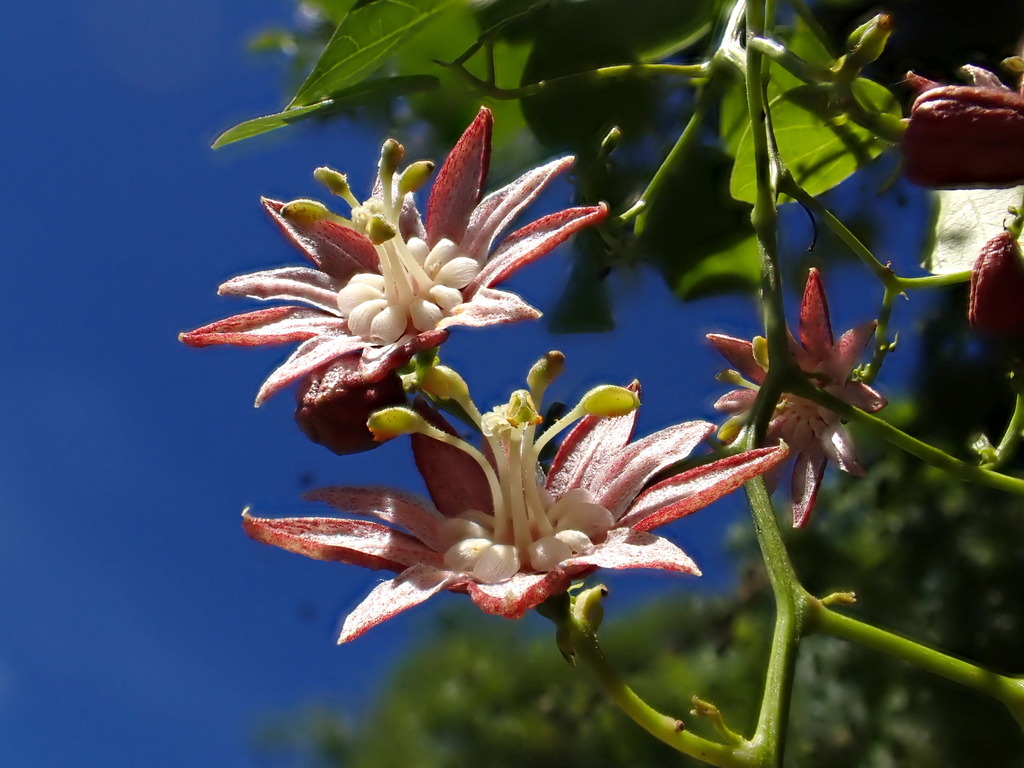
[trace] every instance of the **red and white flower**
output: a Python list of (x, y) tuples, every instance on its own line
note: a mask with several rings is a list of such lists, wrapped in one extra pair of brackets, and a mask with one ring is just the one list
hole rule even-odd
[(228, 344), (245, 346), (302, 342), (292, 355), (266, 379), (256, 398), (256, 405), (285, 386), (332, 363), (348, 369), (338, 380), (342, 386), (366, 386), (410, 359), (417, 351), (442, 343), (452, 325), (481, 326), (539, 317), (541, 313), (515, 294), (494, 288), (519, 268), (544, 255), (580, 229), (603, 220), (608, 213), (605, 204), (567, 209), (542, 217), (501, 238), (512, 221), (557, 176), (567, 171), (574, 159), (566, 156), (530, 171), (503, 188), (483, 197), (490, 156), (492, 115), (483, 107), (439, 170), (429, 198), (425, 225), (412, 195), (427, 180), (434, 164), (420, 161), (398, 171), (405, 150), (394, 139), (384, 143), (377, 182), (370, 199), (361, 203), (352, 195), (344, 176), (327, 168), (317, 169), (316, 177), (352, 206), (351, 218), (337, 216), (315, 200), (263, 201), (265, 209), (314, 266), (286, 267), (239, 276), (219, 286), (219, 294), (297, 303), (236, 315), (180, 335), (181, 340), (193, 346)]
[[(770, 422), (766, 439), (769, 444), (785, 441), (795, 457), (791, 490), (794, 527), (801, 527), (809, 519), (828, 459), (832, 459), (841, 470), (857, 475), (864, 473), (857, 459), (851, 439), (836, 414), (812, 401), (787, 393), (781, 399)], [(846, 332), (836, 341), (833, 336), (828, 307), (819, 272), (812, 268), (808, 275), (800, 311), (799, 342), (790, 337), (790, 349), (797, 364), (820, 388), (865, 411), (876, 412), (886, 405), (886, 400), (867, 384), (851, 379), (852, 372), (875, 329), (875, 322), (871, 321)], [(709, 334), (707, 338), (736, 370), (728, 377), (742, 382), (743, 386), (724, 395), (714, 404), (717, 409), (733, 415), (722, 428), (722, 439), (733, 440), (745, 422), (768, 369), (766, 345), (762, 337), (751, 342), (720, 334)]]
[[(515, 619), (596, 568), (651, 568), (700, 575), (696, 565), (679, 547), (650, 530), (696, 511), (785, 459), (786, 446), (758, 449), (719, 459), (653, 484), (655, 475), (684, 459), (716, 428), (707, 422), (686, 422), (631, 443), (640, 388), (635, 384), (629, 388), (605, 387), (592, 390), (575, 409), (538, 436), (540, 391), (518, 390), (506, 405), (482, 415), (466, 396), (453, 395), (483, 432), (483, 451), (465, 442), (435, 413), (399, 408), (378, 412), (370, 427), (388, 434), (412, 432), (414, 456), (433, 503), (401, 491), (378, 487), (338, 487), (315, 490), (306, 497), (372, 520), (325, 517), (268, 519), (245, 516), (243, 526), (251, 538), (317, 559), (334, 560), (399, 573), (375, 588), (345, 620), (338, 642), (352, 640), (377, 624), (443, 590), (467, 593), (483, 611)], [(538, 459), (552, 437), (576, 421), (545, 472)]]

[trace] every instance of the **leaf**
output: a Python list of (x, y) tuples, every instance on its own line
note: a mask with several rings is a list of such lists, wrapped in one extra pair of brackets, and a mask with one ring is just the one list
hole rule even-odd
[[(811, 195), (820, 194), (835, 186), (876, 157), (890, 145), (843, 115), (833, 115), (825, 92), (810, 86), (798, 86), (771, 100), (770, 105), (775, 135), (781, 156), (797, 182)], [(738, 147), (730, 187), (732, 197), (747, 202), (755, 202), (756, 190), (751, 132), (748, 124)], [(899, 117), (901, 113), (899, 102), (885, 87), (861, 77), (853, 84), (854, 92), (864, 107)]]
[(375, 69), (408, 38), (414, 34), (428, 21), (444, 10), (456, 0), (374, 0), (353, 8), (342, 20), (311, 72), (292, 100), (290, 107), (305, 106), (317, 101), (334, 96), (338, 91), (363, 79)]
[(1003, 231), (1004, 222), (1009, 216), (1008, 209), (1019, 207), (1024, 196), (1024, 186), (1006, 189), (987, 189), (941, 190), (933, 193), (936, 211), (932, 242), (926, 252), (922, 264), (923, 268), (935, 274), (942, 274), (972, 269), (985, 243)]
[(212, 148), (217, 149), (229, 144), (283, 127), (292, 123), (316, 116), (324, 116), (363, 103), (437, 87), (438, 79), (432, 76), (420, 75), (376, 79), (365, 82), (339, 92), (335, 97), (304, 106), (285, 109), (281, 112), (248, 120), (233, 127), (221, 134), (212, 144)]

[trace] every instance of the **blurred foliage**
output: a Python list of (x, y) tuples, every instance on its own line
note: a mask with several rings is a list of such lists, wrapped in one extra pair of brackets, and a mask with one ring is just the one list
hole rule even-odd
[[(499, 621), (468, 608), (441, 620), (434, 637), (408, 655), (363, 721), (328, 712), (290, 715), (264, 731), (262, 742), (272, 763), (317, 768), (427, 768), (482, 764), (496, 768), (693, 765), (648, 736), (612, 707), (588, 678), (562, 661), (552, 635), (537, 637), (518, 623)], [(859, 599), (848, 613), (1002, 672), (1024, 672), (1024, 518), (1018, 497), (959, 482), (903, 453), (874, 444), (858, 434), (860, 451), (871, 469), (865, 479), (838, 475), (819, 501), (810, 527), (786, 534), (791, 553), (806, 586), (817, 595), (854, 589)], [(1005, 768), (1022, 764), (1024, 738), (1001, 704), (901, 663), (837, 639), (813, 636), (801, 644), (786, 765), (813, 768), (952, 768), (971, 765)], [(749, 734), (755, 722), (771, 628), (772, 602), (748, 524), (736, 529), (732, 543), (743, 574), (734, 595), (675, 595), (636, 610), (622, 591), (611, 595), (602, 637), (606, 652), (635, 689), (657, 707), (684, 720), (690, 729), (711, 735), (707, 725), (689, 713), (693, 694), (718, 705), (731, 728)], [(979, 345), (963, 319), (964, 296), (954, 292), (928, 325), (916, 405), (893, 405), (888, 414), (912, 432), (960, 453), (979, 430), (997, 435), (1009, 414), (1009, 395), (1003, 381), (1007, 350)], [(1001, 392), (1006, 398), (966, 397), (963, 392)]]

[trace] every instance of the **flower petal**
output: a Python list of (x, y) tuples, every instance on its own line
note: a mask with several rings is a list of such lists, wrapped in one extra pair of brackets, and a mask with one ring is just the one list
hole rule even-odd
[(224, 344), (248, 346), (304, 341), (325, 332), (336, 333), (343, 331), (345, 325), (342, 319), (318, 310), (288, 306), (282, 306), (245, 313), (229, 317), (188, 332), (179, 334), (179, 340), (194, 347)]
[(448, 571), (423, 565), (414, 565), (394, 578), (379, 585), (345, 618), (338, 640), (339, 644), (350, 641), (364, 634), (367, 630), (405, 610), (425, 601), (440, 591), (449, 587), (458, 577)]
[(428, 245), (432, 247), (440, 240), (445, 237), (457, 243), (462, 241), (472, 211), (480, 200), (489, 165), (493, 119), (489, 109), (482, 107), (477, 116), (463, 134), (450, 153), (436, 176), (430, 195), (427, 212)]
[(487, 263), (466, 290), (469, 296), (480, 287), (497, 285), (523, 266), (549, 252), (576, 232), (585, 227), (599, 222), (606, 218), (608, 211), (607, 204), (595, 206), (566, 209), (541, 218), (509, 235), (494, 252)]
[(304, 494), (304, 499), (324, 502), (342, 512), (375, 517), (392, 525), (400, 526), (433, 550), (440, 551), (437, 535), (438, 527), (446, 518), (425, 500), (412, 494), (384, 487), (323, 487)]
[(285, 300), (300, 301), (312, 305), (329, 313), (340, 316), (337, 297), (343, 284), (320, 271), (303, 267), (286, 267), (238, 276), (227, 281), (218, 288), (218, 295), (240, 295), (261, 300)]
[(517, 295), (513, 293), (485, 287), (478, 290), (471, 299), (455, 307), (451, 315), (445, 318), (437, 325), (441, 329), (454, 326), (482, 327), (492, 325), (539, 318), (541, 313)]
[(699, 576), (701, 572), (691, 558), (676, 545), (664, 538), (648, 532), (622, 528), (610, 530), (607, 539), (587, 554), (569, 559), (561, 565), (566, 568), (579, 564), (616, 569), (647, 568), (687, 573)]
[(264, 198), (262, 202), (265, 209), (287, 236), (309, 259), (316, 267), (335, 279), (346, 280), (356, 272), (379, 272), (379, 258), (373, 245), (365, 236), (355, 230), (330, 220), (310, 222), (297, 222), (286, 219), (280, 212), (286, 203)]
[(570, 575), (560, 567), (546, 573), (519, 573), (510, 580), (496, 584), (479, 584), (475, 582), (466, 582), (465, 587), (474, 603), (485, 612), (512, 618), (521, 618), (526, 611), (540, 604), (551, 595), (565, 591), (569, 586), (571, 579)]
[(800, 341), (806, 351), (817, 360), (824, 360), (833, 345), (833, 336), (827, 302), (819, 271), (812, 267), (809, 271), (800, 309), (799, 330)]
[(619, 526), (628, 526), (636, 530), (646, 531), (680, 518), (706, 506), (735, 489), (748, 480), (769, 470), (788, 456), (788, 447), (784, 445), (755, 449), (721, 459), (688, 471), (652, 486), (639, 496), (619, 522)]
[(887, 399), (871, 387), (861, 382), (847, 381), (838, 395), (845, 401), (870, 413), (878, 411), (887, 404)]
[(753, 356), (753, 347), (752, 342), (721, 334), (707, 334), (706, 338), (725, 359), (741, 374), (752, 382), (758, 384), (763, 383), (766, 371), (758, 365)]
[[(636, 409), (628, 414), (612, 418), (603, 418), (595, 416), (587, 416), (580, 420), (562, 441), (550, 465), (546, 488), (557, 499), (573, 488), (583, 487), (585, 475), (600, 471), (606, 461), (627, 445), (633, 433), (638, 413)], [(628, 388), (639, 396), (641, 392), (639, 382), (634, 381)]]
[(827, 456), (833, 460), (841, 470), (857, 476), (864, 476), (864, 470), (857, 459), (851, 438), (842, 426), (837, 423), (828, 427), (821, 436), (821, 443)]
[(473, 209), (461, 246), (465, 253), (483, 263), (494, 240), (525, 207), (536, 198), (548, 183), (571, 166), (575, 158), (570, 156), (559, 159), (537, 168), (532, 169), (504, 187), (488, 195)]
[(419, 562), (440, 565), (441, 556), (411, 535), (371, 521), (316, 517), (269, 519), (250, 516), (247, 512), (243, 514), (243, 529), (252, 539), (318, 560), (338, 561), (373, 569), (389, 569), (398, 571)]
[(255, 401), (257, 408), (267, 398), (297, 379), (344, 355), (357, 352), (366, 346), (366, 341), (343, 334), (328, 335), (322, 334), (309, 339), (301, 344), (283, 364), (273, 371), (260, 388)]
[(609, 458), (599, 473), (588, 473), (580, 485), (593, 493), (595, 502), (609, 510), (614, 519), (618, 519), (633, 501), (644, 486), (656, 473), (685, 458), (709, 435), (715, 431), (715, 425), (707, 422), (693, 421), (673, 426), (659, 431), (627, 446)]
[(824, 372), (836, 381), (846, 381), (857, 363), (863, 350), (870, 340), (875, 330), (876, 322), (871, 320), (845, 332), (836, 343), (828, 357)]
[(793, 510), (793, 526), (797, 528), (802, 527), (808, 520), (820, 487), (827, 460), (820, 442), (814, 442), (797, 455), (794, 465), (791, 489), (791, 498)]
[(742, 413), (750, 409), (753, 405), (758, 394), (756, 390), (746, 389), (739, 389), (733, 390), (723, 395), (715, 402), (713, 407), (717, 410), (729, 413)]

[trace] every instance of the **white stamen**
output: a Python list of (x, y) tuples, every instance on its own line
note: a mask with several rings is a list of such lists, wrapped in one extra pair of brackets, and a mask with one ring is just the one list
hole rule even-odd
[(408, 322), (408, 314), (404, 307), (391, 305), (378, 312), (370, 324), (369, 335), (376, 338), (381, 344), (389, 344), (398, 340), (405, 332)]
[(515, 546), (503, 544), (494, 544), (482, 552), (471, 572), (473, 576), (477, 578), (484, 583), (492, 584), (507, 580), (516, 575), (520, 569), (520, 560)]
[(417, 298), (412, 301), (409, 306), (409, 313), (413, 326), (420, 331), (425, 331), (435, 329), (444, 316), (442, 309), (432, 302)]
[(450, 313), (453, 309), (464, 301), (462, 294), (459, 290), (441, 285), (436, 285), (428, 291), (430, 298), (446, 313)]
[(388, 307), (388, 301), (383, 299), (364, 302), (353, 309), (346, 318), (350, 332), (354, 335), (364, 337), (369, 335), (372, 322), (381, 311)]
[(448, 287), (461, 289), (466, 287), (476, 276), (480, 270), (475, 260), (464, 256), (460, 256), (445, 263), (437, 272), (434, 277), (435, 283)]
[(383, 291), (366, 282), (353, 280), (338, 292), (337, 301), (338, 307), (344, 317), (348, 317), (357, 307), (365, 302), (385, 299)]
[(531, 567), (535, 570), (543, 572), (552, 570), (561, 562), (572, 556), (572, 551), (567, 544), (554, 536), (546, 536), (532, 543), (529, 549), (529, 558)]

